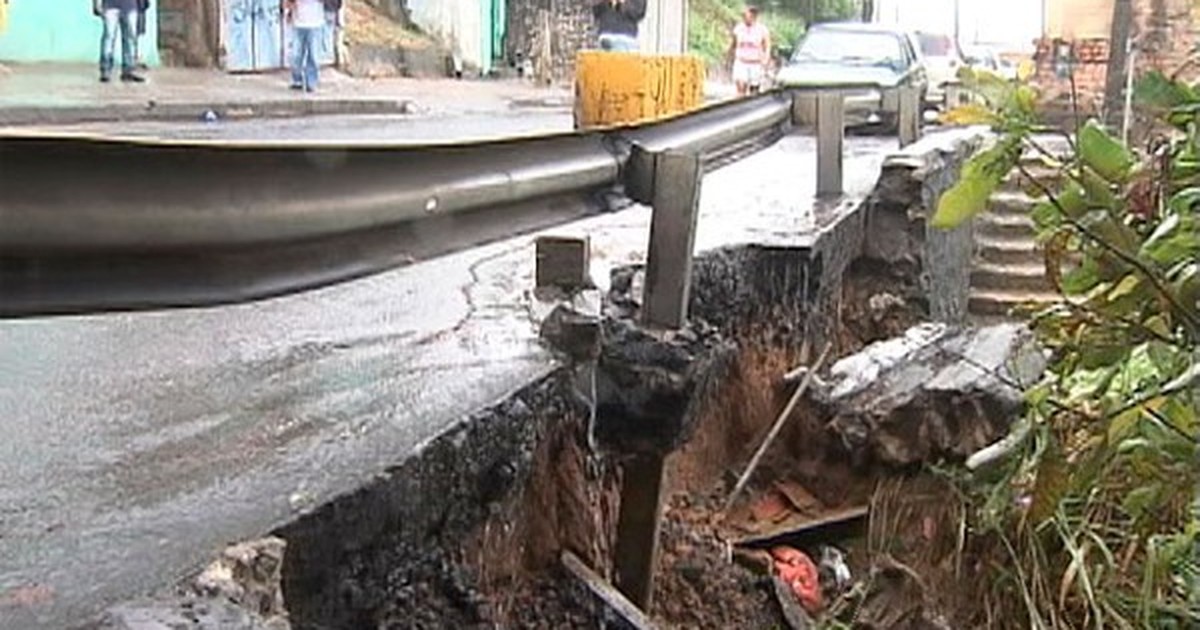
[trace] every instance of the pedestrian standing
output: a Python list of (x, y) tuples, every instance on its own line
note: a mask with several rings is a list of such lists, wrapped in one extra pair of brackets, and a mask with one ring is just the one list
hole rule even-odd
[(293, 59), (291, 89), (312, 92), (316, 89), (319, 78), (319, 64), (316, 53), (324, 31), (326, 15), (324, 0), (287, 0), (286, 12), (295, 34), (294, 40), (296, 47)]
[(644, 17), (647, 9), (646, 0), (599, 0), (593, 6), (593, 13), (597, 22), (599, 36), (598, 40), (601, 50), (619, 52), (636, 52), (639, 48), (637, 39), (639, 24)]
[(759, 10), (752, 5), (744, 9), (743, 20), (734, 27), (730, 52), (733, 59), (732, 72), (739, 97), (761, 90), (770, 56), (771, 41), (767, 27), (759, 22)]
[(103, 19), (103, 32), (100, 48), (100, 82), (110, 82), (115, 64), (115, 51), (118, 37), (121, 43), (122, 67), (120, 77), (121, 81), (140, 83), (146, 80), (135, 72), (136, 66), (137, 27), (139, 0), (93, 0), (93, 13)]

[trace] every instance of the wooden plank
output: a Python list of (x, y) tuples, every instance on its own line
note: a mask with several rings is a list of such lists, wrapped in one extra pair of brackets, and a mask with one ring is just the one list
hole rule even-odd
[(642, 309), (643, 323), (652, 327), (679, 328), (686, 324), (695, 236), (702, 176), (701, 161), (698, 155), (675, 152), (665, 152), (655, 155), (653, 185), (653, 210)]
[(855, 506), (826, 513), (817, 518), (797, 523), (793, 521), (786, 521), (778, 527), (766, 532), (755, 534), (733, 541), (733, 544), (740, 546), (754, 546), (764, 544), (783, 537), (806, 534), (810, 534), (822, 529), (842, 525), (866, 518), (869, 514), (869, 508), (865, 506)]
[(663, 491), (665, 458), (660, 453), (638, 454), (626, 462), (623, 468), (620, 509), (618, 520), (615, 563), (617, 586), (634, 604), (647, 611), (652, 610), (655, 569), (658, 563), (660, 526), (664, 495)]
[(627, 623), (636, 630), (652, 630), (656, 627), (651, 620), (636, 606), (585, 564), (575, 555), (569, 551), (564, 551), (561, 558), (563, 566), (574, 576), (578, 579), (611, 610), (617, 614)]

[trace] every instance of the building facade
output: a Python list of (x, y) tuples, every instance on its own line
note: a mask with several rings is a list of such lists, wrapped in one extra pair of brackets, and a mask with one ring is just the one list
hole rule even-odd
[[(102, 27), (101, 22), (93, 13), (91, 0), (0, 0), (4, 5), (4, 14), (0, 28), (0, 61), (27, 62), (97, 63)], [(147, 16), (147, 31), (141, 42), (142, 58), (148, 65), (159, 64), (157, 33), (158, 11), (153, 1)]]
[[(1037, 69), (1034, 81), (1049, 99), (1069, 99), (1073, 83), (1080, 104), (1091, 114), (1096, 112), (1103, 97), (1107, 76), (1114, 0), (1047, 0), (1044, 36), (1039, 40), (1036, 55)], [(1197, 16), (1200, 11), (1200, 3), (1196, 0), (1132, 0), (1132, 14), (1131, 37), (1136, 53), (1132, 58), (1132, 70), (1136, 75), (1151, 70), (1159, 70), (1170, 73), (1181, 67), (1197, 47)]]
[[(534, 63), (545, 79), (558, 81), (569, 80), (574, 74), (575, 57), (578, 52), (595, 46), (596, 34), (592, 8), (596, 0), (507, 0), (506, 29), (503, 50), (503, 61), (513, 67), (528, 60)], [(642, 52), (649, 54), (684, 54), (687, 49), (687, 28), (688, 0), (651, 0), (648, 4), (646, 16), (639, 28), (639, 40)]]

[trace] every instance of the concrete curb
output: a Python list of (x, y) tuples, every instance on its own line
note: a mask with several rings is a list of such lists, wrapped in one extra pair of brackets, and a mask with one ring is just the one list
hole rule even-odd
[(24, 106), (0, 108), (0, 126), (55, 125), (101, 122), (203, 120), (211, 111), (220, 119), (233, 119), (275, 118), (330, 115), (400, 115), (413, 113), (413, 102), (407, 99), (312, 99), (294, 98), (261, 101), (197, 102), (160, 103), (152, 100), (142, 103), (130, 103), (60, 107), (56, 106)]

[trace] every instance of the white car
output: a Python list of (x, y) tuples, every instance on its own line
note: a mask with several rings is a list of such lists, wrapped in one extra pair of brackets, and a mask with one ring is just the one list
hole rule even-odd
[(926, 104), (939, 109), (943, 107), (945, 98), (945, 85), (957, 80), (958, 71), (967, 64), (964, 57), (953, 37), (925, 32), (917, 32), (916, 36), (921, 50), (921, 57), (927, 73), (929, 86), (926, 95)]
[(1017, 67), (1001, 58), (996, 51), (985, 46), (963, 46), (963, 54), (967, 65), (978, 70), (985, 70), (1008, 80), (1016, 80), (1018, 76)]

